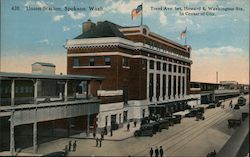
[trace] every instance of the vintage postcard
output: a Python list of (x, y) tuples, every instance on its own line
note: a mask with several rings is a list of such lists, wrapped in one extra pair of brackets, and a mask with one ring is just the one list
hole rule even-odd
[(236, 1), (232, 0), (1, 0), (0, 69), (0, 156), (149, 156), (153, 157), (172, 156), (189, 157), (193, 156), (210, 157), (238, 157), (249, 156), (249, 5), (249, 0)]

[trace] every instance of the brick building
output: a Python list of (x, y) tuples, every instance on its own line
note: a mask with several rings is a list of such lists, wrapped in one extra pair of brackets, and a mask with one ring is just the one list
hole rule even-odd
[(101, 99), (100, 111), (98, 117), (98, 128), (102, 128), (107, 127), (109, 131), (110, 126), (117, 124), (121, 126), (126, 122), (130, 120), (138, 120), (144, 117), (154, 114), (162, 114), (166, 112), (176, 112), (185, 109), (187, 102), (190, 85), (190, 70), (192, 62), (190, 58), (191, 47), (177, 43), (150, 31), (146, 25), (140, 26), (123, 27), (108, 21), (93, 23), (89, 20), (83, 23), (82, 34), (73, 39), (67, 41), (65, 46), (67, 50), (67, 73), (70, 74), (84, 75), (101, 76), (105, 78), (101, 85), (101, 89), (97, 89), (93, 83), (89, 90), (97, 90), (97, 96)]

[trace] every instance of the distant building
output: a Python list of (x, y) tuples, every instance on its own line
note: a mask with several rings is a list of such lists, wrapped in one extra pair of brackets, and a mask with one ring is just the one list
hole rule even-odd
[(36, 62), (32, 64), (32, 73), (39, 74), (55, 74), (55, 70), (56, 66), (54, 64), (50, 63), (38, 62)]
[(98, 128), (102, 129), (106, 127), (109, 129), (113, 125), (117, 125), (122, 126), (124, 122), (132, 120), (138, 120), (149, 115), (171, 113), (186, 109), (190, 85), (190, 75), (192, 62), (190, 57), (191, 47), (186, 45), (182, 45), (153, 32), (146, 26), (132, 26), (124, 27), (108, 21), (94, 23), (89, 20), (83, 23), (83, 30), (81, 34), (73, 39), (67, 41), (65, 46), (67, 50), (67, 74), (102, 76), (106, 79), (102, 83), (101, 90), (98, 90), (97, 95), (101, 100), (100, 111), (98, 118)]

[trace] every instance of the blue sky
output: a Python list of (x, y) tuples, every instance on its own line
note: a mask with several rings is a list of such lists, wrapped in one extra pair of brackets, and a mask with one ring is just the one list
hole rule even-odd
[[(107, 20), (123, 26), (140, 25), (140, 18), (132, 22), (130, 13), (132, 9), (136, 8), (139, 4), (143, 3), (143, 23), (149, 27), (151, 31), (175, 41), (184, 44), (184, 40), (180, 38), (180, 34), (187, 26), (187, 41), (192, 47), (192, 57), (193, 61), (192, 70), (192, 81), (198, 81), (215, 82), (215, 72), (219, 71), (219, 80), (234, 80), (243, 83), (249, 83), (249, 67), (248, 63), (249, 59), (249, 4), (248, 0), (235, 1), (231, 0), (163, 0), (156, 1), (151, 0), (94, 0), (90, 1), (86, 0), (8, 0), (1, 0), (1, 71), (30, 72), (30, 64), (35, 61), (54, 62), (57, 66), (57, 73), (61, 72), (66, 73), (66, 51), (63, 47), (67, 39), (72, 39), (81, 33), (81, 24), (89, 18), (94, 22)], [(153, 10), (151, 8), (158, 8), (162, 6), (170, 8), (179, 7), (190, 7), (194, 8), (203, 7), (237, 8), (243, 8), (243, 11), (213, 11), (216, 16), (180, 16), (179, 11)], [(62, 11), (28, 11), (24, 9), (28, 6), (35, 7), (53, 7), (62, 8)], [(64, 6), (69, 7), (79, 7), (86, 8), (86, 11), (64, 11)], [(102, 7), (103, 11), (89, 11), (89, 6)], [(11, 9), (13, 6), (17, 6), (21, 9), (17, 11)], [(195, 13), (204, 11), (182, 11), (188, 13)]]

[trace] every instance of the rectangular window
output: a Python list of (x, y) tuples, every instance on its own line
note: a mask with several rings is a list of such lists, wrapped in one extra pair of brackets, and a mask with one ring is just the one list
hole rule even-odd
[(175, 65), (173, 65), (174, 67), (173, 71), (176, 72), (177, 68), (177, 66)]
[(161, 70), (161, 63), (159, 62), (157, 62), (157, 70)]
[(105, 64), (106, 65), (111, 65), (111, 58), (108, 56), (104, 58)]
[(95, 61), (94, 57), (90, 57), (92, 58), (89, 58), (89, 66), (95, 66)]
[(123, 59), (122, 57), (122, 66), (128, 67), (129, 65), (129, 63), (128, 58), (124, 57)]
[(178, 73), (181, 73), (181, 66), (178, 66)]
[(74, 57), (73, 60), (73, 66), (80, 66), (80, 59), (78, 57)]
[(166, 71), (167, 65), (166, 63), (163, 63), (163, 71)]
[(154, 61), (152, 60), (150, 60), (150, 69), (154, 69)]
[(172, 64), (169, 64), (168, 67), (168, 71), (171, 72), (172, 72)]
[(182, 73), (185, 73), (185, 67), (183, 67)]

